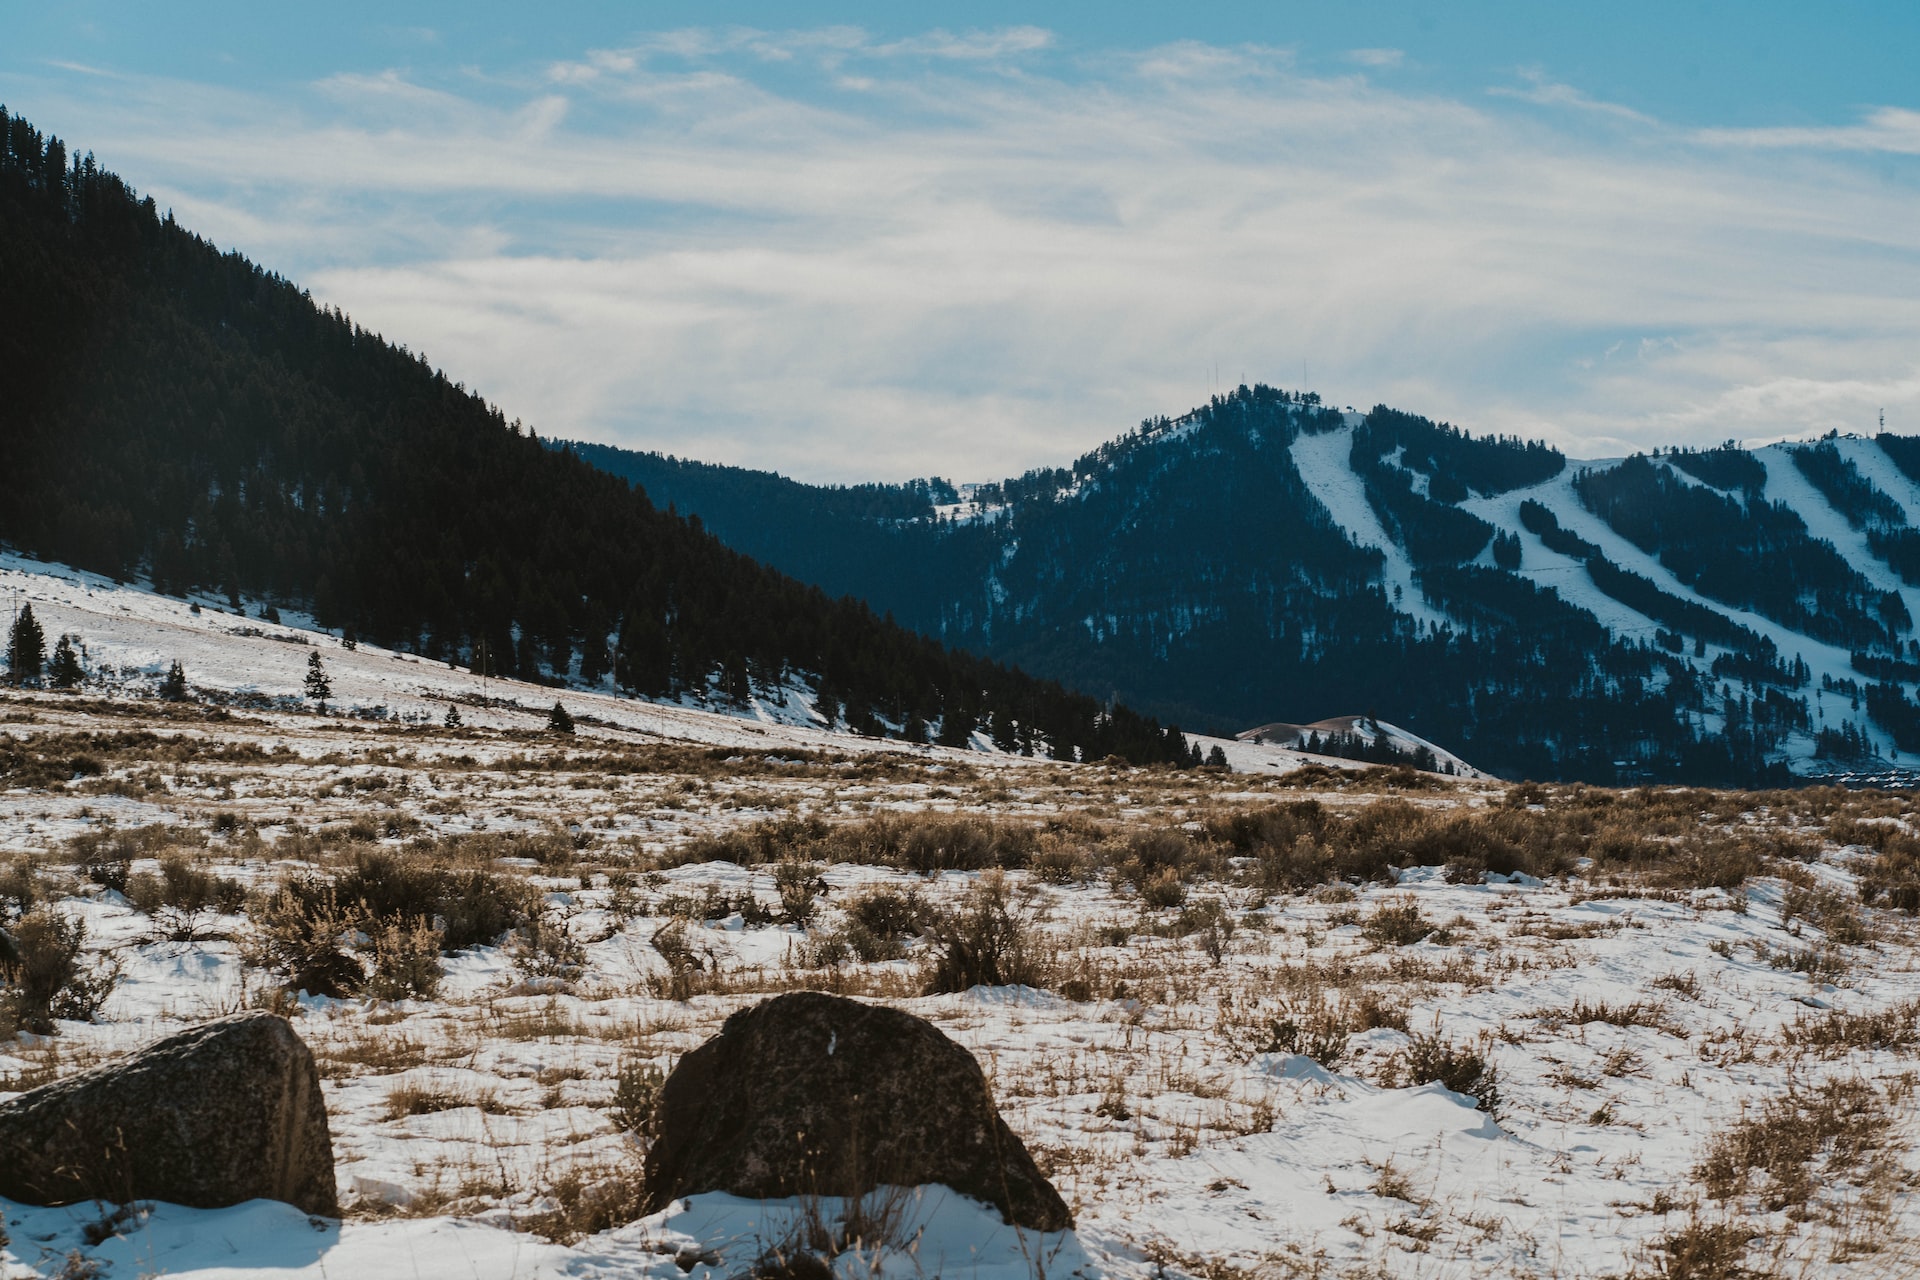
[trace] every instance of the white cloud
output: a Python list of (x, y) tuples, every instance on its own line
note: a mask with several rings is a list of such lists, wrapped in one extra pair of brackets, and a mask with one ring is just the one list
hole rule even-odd
[(749, 28), (695, 29), (661, 33), (622, 49), (591, 51), (580, 60), (555, 62), (548, 69), (549, 77), (566, 83), (587, 84), (606, 76), (629, 74), (648, 62), (662, 59), (697, 60), (744, 54), (765, 63), (783, 63), (806, 59), (832, 69), (851, 58), (885, 59), (920, 58), (979, 63), (994, 62), (1039, 52), (1053, 45), (1052, 33), (1040, 27), (1028, 26), (955, 33), (940, 28), (917, 36), (877, 42), (858, 26), (833, 26), (797, 31), (770, 32)]
[(872, 47), (870, 52), (881, 57), (918, 56), (971, 61), (999, 59), (1041, 51), (1052, 44), (1051, 32), (1032, 26), (1022, 26), (995, 31), (954, 34), (941, 29), (922, 36), (883, 43)]
[(1886, 107), (1870, 112), (1860, 124), (1837, 127), (1790, 127), (1699, 130), (1694, 136), (1700, 141), (1712, 145), (1764, 149), (1801, 149), (1843, 151), (1873, 151), (1920, 156), (1920, 111)]
[(2, 95), (175, 208), (185, 222), (286, 272), (548, 433), (602, 439), (834, 479), (937, 473), (981, 479), (1063, 459), (1153, 413), (1181, 411), (1212, 390), (1212, 372), (1314, 389), (1341, 403), (1389, 402), (1478, 429), (1542, 434), (1581, 454), (1869, 425), (1883, 403), (1891, 424), (1920, 431), (1920, 241), (1912, 191), (1833, 146), (1685, 135), (1536, 75), (1517, 94), (1554, 112), (1388, 91), (1364, 79), (1302, 76), (1285, 50), (1184, 45), (1059, 61), (1039, 34), (927, 35), (910, 51), (840, 27), (811, 32), (678, 31), (542, 69), (493, 71), (486, 80), (341, 74), (299, 97), (262, 98), (178, 83), (40, 80)]
[(1651, 117), (1620, 104), (1597, 100), (1575, 87), (1550, 80), (1539, 69), (1524, 69), (1519, 74), (1526, 83), (1524, 87), (1499, 86), (1488, 89), (1489, 95), (1511, 98), (1543, 106), (1561, 107), (1603, 115), (1638, 124), (1649, 125), (1655, 123)]
[(1396, 48), (1361, 48), (1350, 50), (1347, 55), (1349, 60), (1364, 66), (1383, 69), (1395, 68), (1403, 64), (1405, 56), (1404, 51)]

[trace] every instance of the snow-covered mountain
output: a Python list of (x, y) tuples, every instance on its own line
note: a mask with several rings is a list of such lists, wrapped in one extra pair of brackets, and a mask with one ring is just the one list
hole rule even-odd
[[(639, 483), (740, 549), (832, 590), (852, 593), (926, 633), (1170, 719), (1223, 731), (1361, 715), (1511, 776), (1752, 783), (1789, 777), (1903, 776), (1919, 752), (1920, 440), (1886, 435), (1579, 462), (1538, 443), (1479, 437), (1396, 410), (1337, 411), (1310, 395), (1246, 386), (1177, 419), (1156, 419), (1066, 466), (990, 485), (815, 488), (763, 475), (593, 447), (583, 456)], [(910, 504), (875, 515), (885, 497)], [(749, 476), (758, 500), (738, 502)]]

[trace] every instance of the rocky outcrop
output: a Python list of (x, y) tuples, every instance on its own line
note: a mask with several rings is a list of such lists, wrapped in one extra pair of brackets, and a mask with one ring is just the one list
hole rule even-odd
[(647, 1209), (656, 1212), (681, 1196), (716, 1190), (761, 1199), (794, 1195), (853, 1196), (881, 1185), (941, 1184), (998, 1208), (1009, 1223), (1037, 1230), (1066, 1230), (1073, 1225), (1068, 1208), (995, 1109), (984, 1075), (971, 1054), (927, 1021), (904, 1012), (819, 993), (782, 995), (730, 1016), (718, 1035), (682, 1058), (663, 1086), (646, 1166)]
[(116, 1202), (147, 1198), (209, 1209), (260, 1197), (284, 1201), (315, 1215), (338, 1215), (330, 1132), (313, 1054), (284, 1018), (258, 1011), (225, 1017), (158, 1041), (124, 1058), (27, 1092), (0, 1104), (0, 1196), (44, 1206), (91, 1199)]

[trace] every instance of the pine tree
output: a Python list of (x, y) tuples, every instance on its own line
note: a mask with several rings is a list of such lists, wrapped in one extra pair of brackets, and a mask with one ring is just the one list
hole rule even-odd
[(1208, 753), (1206, 763), (1210, 766), (1228, 768), (1228, 761), (1223, 748), (1220, 744), (1215, 744)]
[(84, 678), (84, 671), (75, 650), (71, 636), (63, 633), (57, 643), (49, 667), (49, 680), (55, 689), (72, 689), (81, 684)]
[(549, 713), (548, 722), (548, 728), (552, 731), (564, 734), (573, 734), (575, 730), (574, 720), (560, 702), (556, 701)]
[(590, 629), (581, 647), (580, 680), (590, 686), (599, 686), (608, 669), (608, 646), (602, 633)]
[(179, 660), (175, 659), (159, 688), (159, 697), (169, 701), (184, 701), (188, 695), (188, 687), (183, 668)]
[(463, 722), (457, 706), (450, 703), (443, 723), (446, 728), (455, 729), (462, 727)]
[(318, 651), (310, 653), (304, 684), (305, 696), (316, 701), (324, 712), (327, 701), (332, 697), (332, 687)]
[(836, 694), (832, 687), (827, 681), (822, 680), (816, 697), (815, 711), (827, 728), (832, 729), (838, 724), (840, 713), (840, 704)]
[(7, 654), (9, 675), (16, 684), (39, 677), (45, 658), (44, 632), (34, 615), (31, 605), (25, 605), (10, 630)]

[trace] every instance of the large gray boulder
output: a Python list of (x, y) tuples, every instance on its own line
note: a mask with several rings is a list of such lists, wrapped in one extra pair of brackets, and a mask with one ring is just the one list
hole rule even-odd
[(125, 1057), (0, 1102), (0, 1196), (46, 1206), (92, 1199), (121, 1203), (150, 1198), (205, 1209), (257, 1198), (279, 1199), (314, 1215), (338, 1216), (330, 1131), (313, 1054), (283, 1017), (254, 1011), (225, 1017), (162, 1039)]
[(781, 995), (729, 1017), (719, 1034), (683, 1057), (662, 1087), (645, 1174), (647, 1212), (662, 1210), (681, 1196), (717, 1190), (752, 1198), (861, 1195), (878, 1185), (942, 1184), (999, 1209), (1008, 1223), (1046, 1232), (1072, 1228), (1067, 1206), (999, 1115), (980, 1067), (970, 1053), (927, 1021), (904, 1012), (819, 993)]

